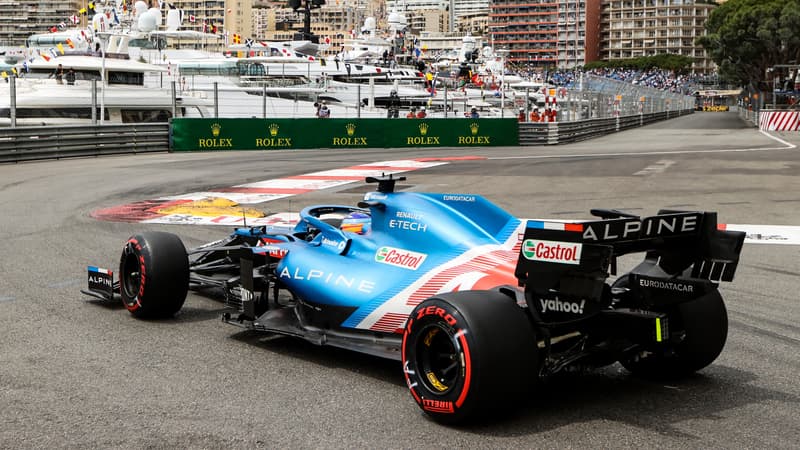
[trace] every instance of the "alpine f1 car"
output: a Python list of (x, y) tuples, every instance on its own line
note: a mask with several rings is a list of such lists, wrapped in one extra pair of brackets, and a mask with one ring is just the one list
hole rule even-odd
[[(679, 377), (706, 367), (720, 355), (727, 337), (727, 314), (717, 283), (733, 280), (745, 233), (718, 230), (716, 212), (660, 211), (657, 215), (643, 218), (615, 210), (591, 210), (596, 220), (577, 222), (519, 220), (479, 195), (395, 191), (395, 182), (406, 179), (383, 176), (365, 180), (378, 186), (355, 206), (326, 205), (304, 208), (295, 228), (280, 229), (264, 226), (236, 228), (229, 237), (187, 251), (177, 235), (151, 231), (131, 236), (122, 249), (117, 282), (112, 271), (89, 266), (87, 295), (121, 302), (137, 318), (167, 318), (179, 312), (189, 291), (216, 291), (230, 309), (221, 317), (225, 323), (261, 332), (293, 336), (318, 344), (335, 346), (401, 361), (408, 387), (415, 402), (436, 421), (450, 424), (505, 404), (534, 389), (540, 380), (568, 369), (601, 367), (618, 362), (635, 374), (653, 377)], [(628, 273), (615, 277), (618, 256), (644, 252), (644, 259)]]

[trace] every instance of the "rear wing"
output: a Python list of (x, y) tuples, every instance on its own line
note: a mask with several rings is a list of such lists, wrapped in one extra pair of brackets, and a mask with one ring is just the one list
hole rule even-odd
[(718, 230), (716, 212), (693, 212), (662, 210), (655, 216), (642, 218), (613, 210), (591, 210), (603, 220), (569, 223), (528, 220), (515, 272), (520, 285), (539, 292), (555, 289), (566, 295), (598, 298), (608, 275), (616, 272), (616, 258), (629, 253), (646, 252), (646, 259), (655, 261), (659, 268), (670, 276), (677, 276), (691, 267), (691, 277), (716, 282), (733, 280), (745, 236), (744, 232)]

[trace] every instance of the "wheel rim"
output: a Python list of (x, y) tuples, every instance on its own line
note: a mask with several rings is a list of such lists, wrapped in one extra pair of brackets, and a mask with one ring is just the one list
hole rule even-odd
[(437, 324), (433, 324), (424, 328), (419, 334), (420, 338), (416, 346), (416, 352), (417, 366), (420, 371), (420, 379), (430, 393), (440, 395), (445, 395), (455, 388), (461, 373), (461, 352), (458, 344), (444, 327)]
[(137, 257), (134, 252), (126, 252), (123, 262), (121, 272), (121, 288), (123, 291), (123, 299), (131, 299), (126, 303), (131, 304), (136, 302), (141, 286), (141, 280), (140, 265)]

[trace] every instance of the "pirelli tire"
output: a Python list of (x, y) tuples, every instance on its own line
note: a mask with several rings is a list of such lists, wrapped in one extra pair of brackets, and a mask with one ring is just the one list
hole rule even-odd
[(439, 295), (424, 301), (413, 310), (405, 328), (402, 347), (402, 358), (406, 382), (415, 401), (426, 414), (439, 423), (453, 424), (504, 410), (519, 403), (522, 396), (530, 395), (538, 379), (538, 360), (536, 339), (533, 327), (525, 312), (512, 298), (495, 291), (466, 291)]
[(679, 304), (668, 314), (671, 340), (677, 338), (677, 342), (668, 346), (662, 351), (648, 352), (620, 361), (623, 366), (635, 375), (653, 379), (674, 379), (683, 377), (707, 367), (720, 355), (726, 343), (728, 331), (728, 320), (726, 307), (720, 294), (716, 289), (697, 299)]
[(187, 296), (189, 281), (189, 262), (185, 247), (180, 239), (174, 234), (162, 232), (144, 232), (130, 237), (126, 243), (120, 259), (120, 291), (123, 304), (133, 315), (139, 318), (155, 319), (172, 317), (180, 310)]

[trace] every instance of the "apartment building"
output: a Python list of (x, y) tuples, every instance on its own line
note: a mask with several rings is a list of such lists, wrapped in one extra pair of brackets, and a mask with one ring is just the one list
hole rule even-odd
[(534, 67), (555, 67), (567, 69), (582, 65), (600, 58), (599, 48), (601, 0), (528, 0), (524, 2), (517, 0), (493, 0), (490, 6), (489, 23), (489, 44), (496, 50), (502, 50), (507, 54), (506, 59), (516, 64)]
[(447, 20), (440, 20), (447, 26), (439, 31), (444, 32), (454, 32), (458, 26), (459, 22), (477, 17), (485, 17), (489, 12), (489, 6), (490, 0), (386, 0), (386, 10), (390, 12), (397, 12), (405, 14), (408, 17), (418, 17), (420, 11), (439, 11), (441, 15), (449, 16)]
[(697, 73), (708, 73), (714, 71), (716, 67), (702, 47), (695, 44), (696, 39), (705, 34), (704, 24), (717, 2), (698, 0), (604, 0), (601, 21), (601, 59), (623, 59), (669, 53), (684, 55), (695, 59), (691, 69)]
[[(54, 1), (50, 0), (36, 1), (18, 1), (0, 0), (0, 47), (24, 47), (27, 37), (33, 34), (48, 32), (52, 27), (72, 26), (71, 16), (80, 17), (79, 10), (85, 6), (85, 2), (81, 0), (67, 1)], [(84, 15), (82, 21), (86, 24), (86, 19)]]

